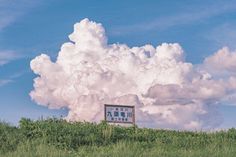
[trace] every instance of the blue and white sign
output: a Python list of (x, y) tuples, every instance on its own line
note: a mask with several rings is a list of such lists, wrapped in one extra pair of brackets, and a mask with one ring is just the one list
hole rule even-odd
[(129, 123), (134, 124), (135, 122), (135, 113), (134, 106), (117, 105), (111, 105), (105, 104), (105, 112), (104, 110), (105, 116), (105, 121), (113, 123)]

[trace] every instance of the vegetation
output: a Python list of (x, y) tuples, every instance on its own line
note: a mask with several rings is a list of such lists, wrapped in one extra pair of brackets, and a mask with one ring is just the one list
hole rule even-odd
[(187, 132), (147, 129), (143, 129), (135, 127), (125, 127), (109, 125), (104, 122), (98, 124), (83, 122), (69, 123), (60, 119), (50, 119), (34, 121), (27, 119), (22, 119), (20, 122), (19, 127), (15, 127), (3, 122), (0, 123), (0, 156), (7, 157), (39, 157), (43, 156), (62, 157), (70, 157), (80, 156), (85, 157), (89, 156), (104, 157), (118, 156), (137, 157), (135, 156), (145, 157), (149, 156), (162, 157), (166, 156), (169, 157), (194, 157), (192, 156), (213, 157), (234, 157), (236, 153), (236, 129), (231, 129), (227, 131), (222, 131), (210, 133), (204, 132)]

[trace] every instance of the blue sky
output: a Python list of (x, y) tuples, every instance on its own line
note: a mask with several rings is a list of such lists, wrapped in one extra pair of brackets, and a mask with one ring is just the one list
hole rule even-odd
[[(219, 49), (227, 45), (232, 50), (236, 49), (236, 1), (232, 0), (228, 0), (224, 1), (220, 0), (203, 0), (160, 1), (152, 0), (146, 1), (136, 0), (124, 1), (126, 0), (115, 1), (105, 0), (101, 1), (89, 0), (73, 0), (69, 1), (63, 0), (40, 0), (36, 1), (24, 0), (0, 0), (0, 119), (15, 124), (21, 117), (38, 118), (41, 116), (63, 116), (67, 114), (67, 109), (57, 110), (50, 110), (45, 107), (39, 106), (32, 102), (28, 94), (33, 88), (33, 78), (36, 77), (30, 69), (29, 64), (31, 59), (40, 54), (45, 53), (49, 55), (55, 60), (61, 45), (68, 40), (68, 36), (73, 30), (73, 24), (85, 18), (102, 23), (105, 28), (110, 43), (125, 43), (131, 46), (140, 46), (146, 44), (158, 45), (164, 42), (179, 42), (185, 51), (187, 61), (196, 64), (203, 62), (204, 58), (212, 54)], [(236, 107), (232, 106), (221, 106), (220, 111), (225, 119), (221, 128), (236, 127), (236, 123), (234, 120), (236, 117)]]

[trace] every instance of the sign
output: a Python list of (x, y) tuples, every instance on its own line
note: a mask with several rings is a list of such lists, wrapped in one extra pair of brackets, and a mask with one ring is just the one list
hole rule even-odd
[(104, 110), (105, 116), (105, 121), (113, 123), (126, 123), (135, 124), (135, 111), (134, 106), (115, 105), (113, 105), (105, 104), (104, 106), (105, 112)]

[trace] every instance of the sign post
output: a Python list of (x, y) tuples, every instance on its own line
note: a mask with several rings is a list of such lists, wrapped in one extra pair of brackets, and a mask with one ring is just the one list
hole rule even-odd
[(117, 105), (105, 104), (104, 107), (104, 115), (105, 121), (106, 121), (110, 123), (116, 123), (131, 124), (135, 125), (135, 110), (134, 106), (121, 105)]

